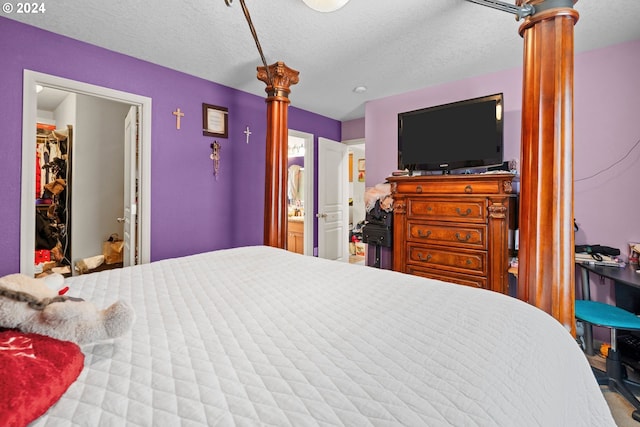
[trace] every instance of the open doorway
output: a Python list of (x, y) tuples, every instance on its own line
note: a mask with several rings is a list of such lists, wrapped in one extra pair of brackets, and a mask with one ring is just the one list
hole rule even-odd
[(313, 134), (292, 130), (288, 131), (288, 183), (287, 187), (288, 211), (287, 234), (287, 250), (310, 256), (314, 255), (314, 179)]
[[(70, 185), (73, 192), (69, 198), (70, 218), (68, 233), (74, 241), (69, 242), (71, 249), (66, 257), (72, 274), (76, 261), (101, 251), (103, 241), (109, 237), (110, 232), (102, 231), (97, 243), (94, 237), (82, 238), (87, 234), (84, 230), (95, 228), (99, 217), (104, 216), (107, 222), (113, 222), (105, 230), (116, 229), (117, 219), (123, 216), (123, 203), (124, 157), (124, 146), (113, 142), (124, 140), (124, 113), (132, 108), (139, 110), (138, 119), (137, 155), (131, 160), (134, 184), (138, 190), (137, 207), (138, 218), (133, 234), (138, 256), (133, 263), (144, 263), (150, 261), (150, 223), (150, 148), (151, 99), (149, 98), (39, 73), (25, 70), (23, 92), (23, 125), (21, 227), (21, 273), (35, 275), (34, 250), (36, 209), (33, 190), (36, 186), (36, 135), (36, 123), (48, 114), (37, 94), (46, 90), (58, 91), (74, 100), (76, 110), (84, 114), (90, 110), (99, 111), (98, 117), (112, 116), (119, 119), (111, 125), (105, 123), (83, 124), (66, 116), (57, 120), (53, 118), (53, 112), (49, 119), (55, 121), (55, 128), (65, 128), (72, 123), (75, 142), (68, 153), (69, 169), (73, 171), (91, 170), (90, 176), (94, 183), (87, 182), (87, 174), (82, 180), (85, 186), (73, 187), (73, 176)], [(92, 146), (87, 141), (96, 141), (95, 133), (104, 133), (105, 126), (114, 132), (109, 142)], [(117, 156), (110, 161), (105, 158), (104, 150), (118, 151)], [(119, 204), (112, 213), (107, 212), (113, 203), (113, 197), (118, 197)], [(115, 181), (99, 187), (109, 190), (98, 190), (100, 179)], [(117, 191), (119, 195), (106, 197), (105, 191)], [(117, 180), (105, 171), (116, 170)], [(81, 140), (85, 141), (84, 147), (78, 144)]]
[(55, 272), (67, 275), (123, 266), (122, 252), (124, 229), (123, 224), (117, 220), (123, 216), (124, 182), (124, 122), (131, 105), (106, 99), (42, 86), (37, 95), (36, 176), (36, 204), (35, 275)]
[(365, 162), (365, 143), (364, 139), (357, 139), (342, 142), (348, 146), (349, 165), (349, 262), (364, 265), (366, 257), (366, 246), (362, 240), (362, 228), (364, 225), (366, 213), (364, 197), (366, 187), (365, 184), (366, 173)]

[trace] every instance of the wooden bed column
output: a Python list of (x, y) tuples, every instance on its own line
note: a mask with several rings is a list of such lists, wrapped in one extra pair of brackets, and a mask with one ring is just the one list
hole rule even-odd
[(288, 127), (288, 113), (290, 86), (297, 83), (299, 72), (288, 67), (282, 62), (277, 62), (267, 67), (258, 67), (257, 78), (267, 84), (266, 90), (267, 96), (266, 163), (265, 180), (264, 245), (282, 248), (286, 248), (287, 236), (287, 169)]
[(524, 59), (521, 156), (521, 183), (519, 221), (520, 232), (518, 297), (549, 313), (575, 335), (574, 305), (575, 295), (574, 239), (573, 222), (573, 118), (574, 26), (580, 16), (572, 7), (576, 0), (516, 0), (517, 6), (526, 3), (533, 5), (537, 13), (526, 18), (519, 31), (524, 40)]

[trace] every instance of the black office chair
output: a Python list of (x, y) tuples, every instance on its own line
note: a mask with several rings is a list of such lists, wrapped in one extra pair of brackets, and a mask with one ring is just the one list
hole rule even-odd
[(615, 306), (595, 301), (581, 300), (575, 300), (575, 317), (580, 320), (598, 326), (609, 328), (611, 333), (611, 347), (607, 355), (605, 372), (592, 368), (599, 384), (606, 385), (623, 396), (635, 409), (632, 414), (633, 420), (640, 421), (640, 402), (636, 397), (633, 391), (640, 392), (640, 384), (628, 379), (626, 369), (621, 362), (620, 355), (617, 350), (617, 330), (640, 330), (640, 318), (630, 312)]

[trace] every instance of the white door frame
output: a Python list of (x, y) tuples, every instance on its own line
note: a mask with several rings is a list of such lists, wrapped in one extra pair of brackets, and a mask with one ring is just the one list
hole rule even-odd
[[(20, 255), (20, 273), (34, 276), (35, 208), (34, 196), (35, 180), (36, 132), (37, 110), (37, 95), (36, 86), (38, 85), (138, 106), (140, 114), (139, 140), (140, 152), (140, 170), (138, 223), (140, 263), (150, 263), (150, 203), (151, 195), (150, 188), (151, 166), (151, 98), (46, 74), (25, 69), (23, 75), (22, 181), (21, 188)], [(72, 157), (72, 163), (77, 160)]]
[(314, 208), (314, 201), (315, 197), (314, 190), (315, 175), (314, 170), (314, 135), (309, 133), (288, 129), (288, 135), (304, 139), (304, 150), (305, 148), (304, 160), (304, 238), (303, 236), (304, 255), (310, 256), (314, 256), (314, 227), (315, 223)]

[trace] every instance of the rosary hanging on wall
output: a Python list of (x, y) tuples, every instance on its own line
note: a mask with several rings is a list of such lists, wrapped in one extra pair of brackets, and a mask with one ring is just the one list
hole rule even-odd
[(221, 146), (219, 142), (215, 141), (210, 145), (212, 152), (210, 156), (210, 158), (213, 162), (213, 174), (217, 180), (219, 170), (220, 162), (220, 152)]

